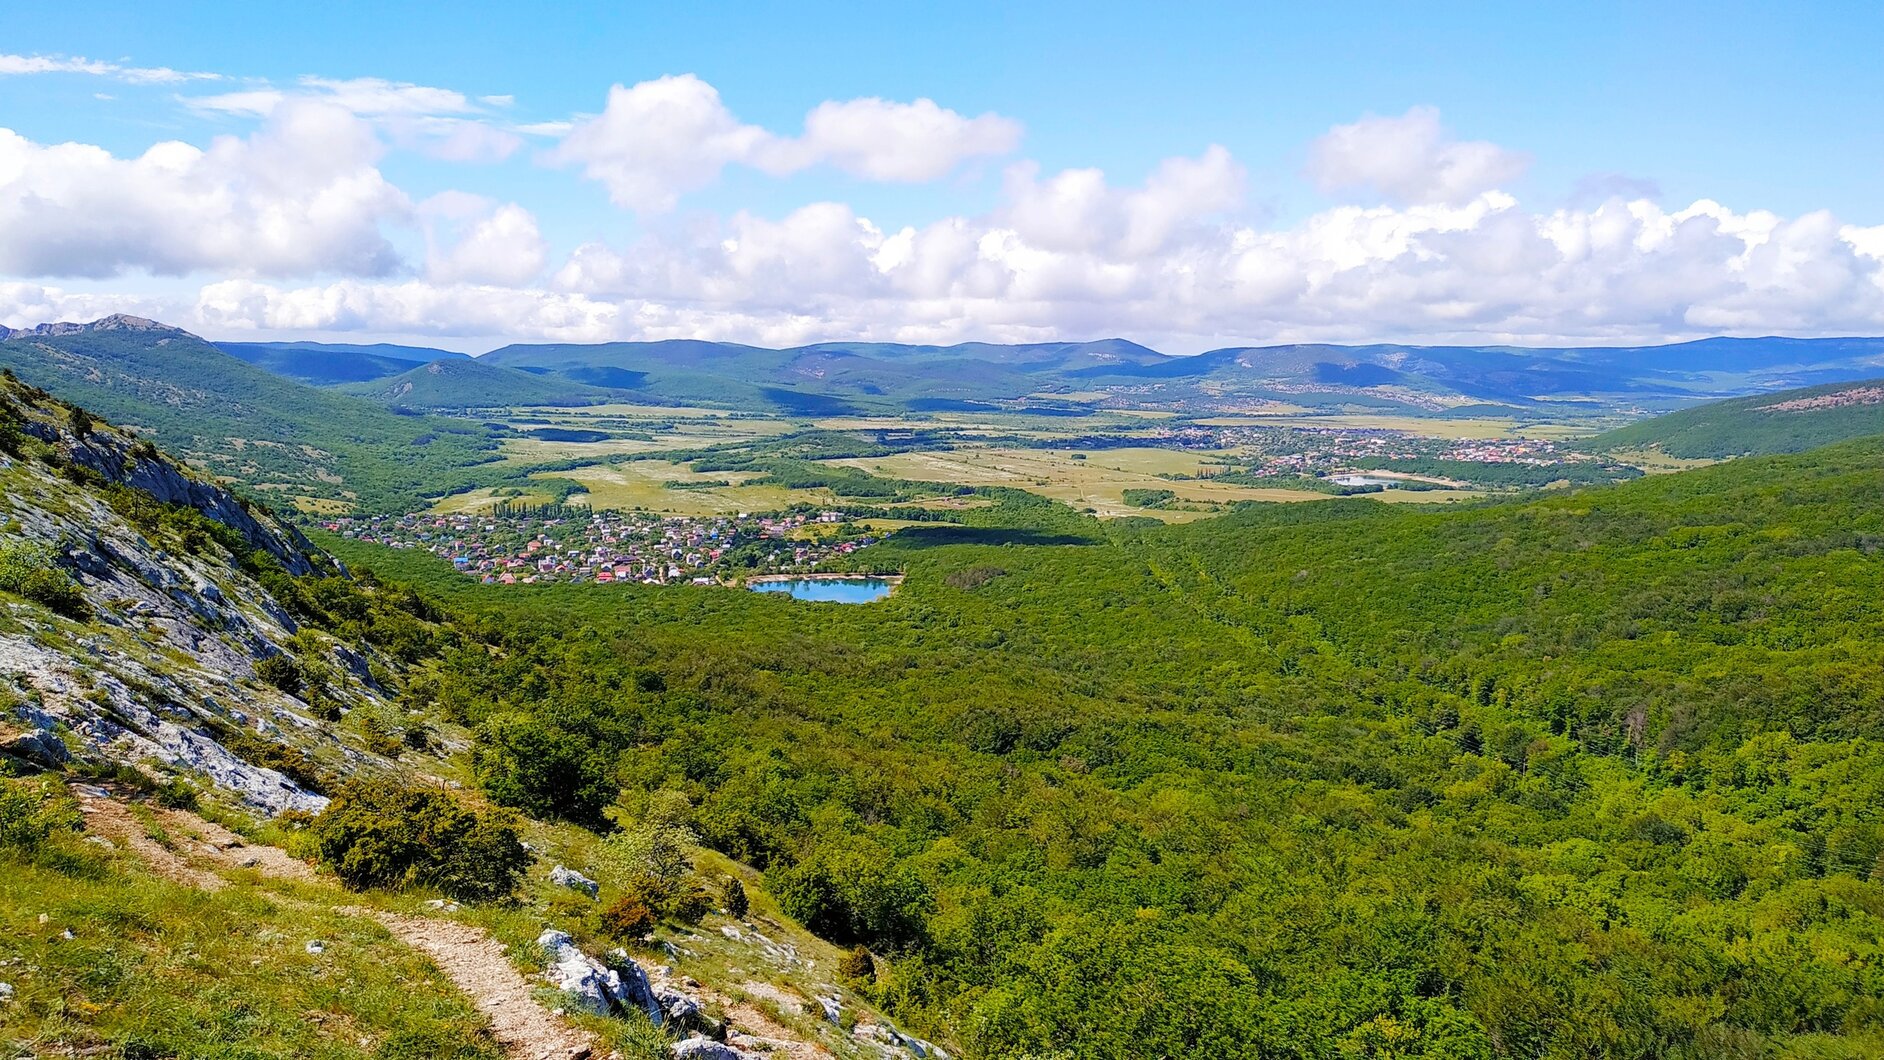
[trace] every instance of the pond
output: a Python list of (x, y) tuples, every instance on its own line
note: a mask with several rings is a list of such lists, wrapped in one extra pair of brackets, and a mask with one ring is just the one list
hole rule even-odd
[(856, 576), (852, 577), (813, 577), (785, 580), (751, 581), (747, 586), (755, 592), (782, 592), (800, 600), (843, 603), (864, 603), (886, 597), (901, 579)]

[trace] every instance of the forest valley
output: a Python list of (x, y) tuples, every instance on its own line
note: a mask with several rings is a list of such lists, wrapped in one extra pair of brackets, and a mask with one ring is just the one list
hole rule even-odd
[[(521, 871), (514, 822), (545, 821), (585, 830), (637, 868), (609, 881), (604, 903), (555, 905), (549, 925), (600, 947), (730, 900), (672, 851), (702, 848), (751, 869), (784, 916), (855, 954), (850, 980), (875, 1006), (955, 1053), (976, 1058), (1828, 1058), (1884, 1055), (1884, 437), (1748, 459), (1673, 474), (1431, 510), (1341, 499), (1306, 505), (1242, 505), (1225, 517), (1176, 526), (1099, 519), (1017, 490), (944, 523), (907, 526), (871, 548), (871, 566), (907, 575), (895, 596), (866, 606), (820, 605), (721, 589), (476, 584), (433, 555), (314, 535), (344, 565), (263, 577), (302, 626), (396, 662), (377, 675), (398, 704), (373, 726), (386, 761), (428, 744), (427, 728), (463, 733), (464, 796), (428, 789), (462, 825), (392, 852), (371, 846), (418, 805), (400, 770), (343, 777), (315, 762), (296, 779), (337, 801), (272, 825), (328, 872), (361, 889), (411, 888), (502, 908)], [(268, 677), (320, 709), (322, 658), (289, 650)], [(4, 854), (61, 871), (50, 824)], [(0, 568), (0, 585), (21, 608), (58, 596)], [(4, 781), (15, 821), (40, 812), (28, 778)], [(242, 547), (211, 535), (202, 553), (238, 565)]]

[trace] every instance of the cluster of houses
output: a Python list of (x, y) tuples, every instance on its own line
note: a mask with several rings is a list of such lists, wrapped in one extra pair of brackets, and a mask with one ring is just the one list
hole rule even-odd
[(420, 548), (451, 562), (457, 569), (488, 584), (533, 584), (556, 582), (667, 584), (716, 584), (752, 575), (810, 571), (829, 560), (874, 544), (877, 538), (836, 511), (685, 517), (648, 513), (561, 509), (548, 514), (436, 513), (334, 518), (323, 523), (327, 530), (346, 537), (396, 548)]
[(1341, 471), (1366, 458), (1409, 460), (1430, 459), (1492, 463), (1520, 463), (1546, 466), (1588, 459), (1587, 455), (1568, 450), (1548, 441), (1532, 439), (1455, 440), (1418, 437), (1397, 430), (1360, 428), (1276, 428), (1242, 427), (1221, 429), (1217, 439), (1221, 448), (1250, 447), (1263, 454), (1249, 473), (1258, 476), (1314, 475)]

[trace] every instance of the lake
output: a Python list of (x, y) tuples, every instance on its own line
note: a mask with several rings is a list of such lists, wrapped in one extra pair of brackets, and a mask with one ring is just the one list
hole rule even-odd
[(865, 603), (888, 596), (897, 582), (882, 578), (860, 576), (840, 578), (809, 578), (779, 581), (757, 581), (749, 583), (750, 590), (762, 592), (783, 592), (797, 599), (820, 602)]

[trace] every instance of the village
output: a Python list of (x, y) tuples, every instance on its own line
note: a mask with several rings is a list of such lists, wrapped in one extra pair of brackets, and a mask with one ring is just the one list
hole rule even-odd
[(1257, 453), (1245, 473), (1252, 477), (1335, 474), (1374, 462), (1435, 460), (1467, 463), (1551, 466), (1590, 461), (1589, 455), (1547, 440), (1523, 438), (1493, 439), (1448, 439), (1416, 436), (1403, 431), (1383, 428), (1235, 427), (1218, 430), (1217, 445), (1222, 448), (1240, 448)]
[(448, 561), (461, 572), (486, 584), (543, 584), (547, 583), (730, 584), (751, 576), (810, 572), (833, 558), (848, 555), (877, 542), (880, 537), (839, 511), (796, 510), (780, 513), (687, 517), (645, 512), (595, 511), (579, 506), (548, 505), (523, 512), (437, 514), (416, 512), (398, 516), (343, 517), (325, 521), (322, 528), (347, 538), (402, 549), (422, 549)]

